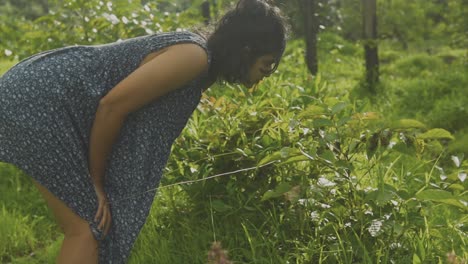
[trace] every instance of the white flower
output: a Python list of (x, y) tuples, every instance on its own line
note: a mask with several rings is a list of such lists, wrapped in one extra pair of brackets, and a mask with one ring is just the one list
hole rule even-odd
[(317, 184), (321, 187), (332, 187), (336, 185), (337, 184), (323, 177), (320, 177), (318, 180)]
[(319, 213), (317, 211), (313, 211), (310, 215), (310, 216), (313, 222), (314, 221), (319, 221), (320, 217)]
[(124, 16), (122, 17), (122, 21), (125, 25), (126, 24), (130, 21)]
[(390, 249), (395, 249), (403, 247), (402, 246), (402, 244), (397, 242), (398, 243), (394, 243), (390, 244)]
[(454, 163), (456, 167), (460, 167), (460, 161), (458, 157), (456, 156), (451, 156), (451, 158)]
[(379, 235), (381, 230), (382, 225), (383, 225), (382, 221), (378, 220), (373, 220), (371, 225), (368, 229), (368, 230), (372, 237), (375, 237)]
[(326, 132), (323, 130), (319, 130), (319, 134), (323, 139), (326, 135)]
[(112, 11), (112, 4), (113, 6), (112, 2), (107, 2), (106, 5), (109, 11)]
[(307, 201), (306, 199), (300, 199), (299, 198), (298, 203), (302, 205), (306, 205)]
[(369, 186), (368, 186), (363, 190), (366, 192), (375, 191), (379, 189)]
[(104, 13), (103, 16), (110, 22), (114, 25), (120, 23), (120, 21), (117, 17), (116, 15), (112, 14), (108, 15), (110, 14)]
[(467, 173), (465, 172), (459, 172), (458, 177), (459, 178), (461, 182), (464, 182), (465, 181), (467, 177)]

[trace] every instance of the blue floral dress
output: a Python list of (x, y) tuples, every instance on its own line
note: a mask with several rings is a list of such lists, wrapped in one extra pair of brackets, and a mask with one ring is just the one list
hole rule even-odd
[(0, 78), (0, 161), (15, 165), (44, 186), (82, 218), (88, 221), (95, 236), (100, 242), (99, 255), (100, 263), (125, 263), (136, 239), (148, 215), (174, 140), (178, 137), (200, 100), (202, 92), (208, 86), (208, 73), (204, 72), (192, 81), (132, 113), (127, 118), (108, 158), (105, 187), (111, 207), (112, 227), (108, 235), (103, 239), (93, 219), (97, 209), (97, 199), (88, 170), (88, 153), (90, 133), (99, 101), (104, 96), (114, 87), (137, 68), (145, 56), (168, 46), (180, 43), (193, 43), (205, 48), (210, 62), (211, 57), (204, 38), (191, 32), (171, 32), (133, 38), (109, 44), (86, 46), (72, 46), (39, 53), (18, 63)]

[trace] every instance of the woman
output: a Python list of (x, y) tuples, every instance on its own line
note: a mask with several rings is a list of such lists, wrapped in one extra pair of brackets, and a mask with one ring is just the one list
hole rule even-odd
[(104, 45), (67, 47), (37, 54), (19, 63), (3, 75), (0, 82), (0, 161), (13, 164), (31, 176), (53, 212), (65, 235), (57, 263), (110, 263), (124, 263), (148, 215), (155, 193), (144, 191), (157, 188), (173, 142), (200, 101), (201, 93), (218, 80), (243, 84), (250, 87), (272, 73), (277, 67), (285, 47), (285, 24), (277, 8), (262, 0), (240, 0), (236, 7), (224, 15), (207, 39), (190, 32), (175, 32), (139, 37)]

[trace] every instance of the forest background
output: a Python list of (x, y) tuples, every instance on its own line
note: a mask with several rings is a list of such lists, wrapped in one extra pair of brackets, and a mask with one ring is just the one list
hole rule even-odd
[[(275, 0), (289, 18), (291, 32), (286, 52), (278, 71), (254, 91), (235, 85), (217, 84), (207, 91), (185, 130), (176, 141), (151, 213), (131, 255), (130, 263), (221, 263), (208, 257), (226, 253), (211, 243), (219, 242), (233, 263), (466, 263), (468, 256), (468, 195), (467, 191), (468, 145), (468, 2), (464, 0), (376, 0), (377, 34), (373, 40), (363, 38), (364, 5), (370, 1), (320, 0)], [(215, 20), (234, 2), (225, 0), (118, 0), (108, 1), (86, 0), (1, 0), (0, 5), (0, 75), (22, 59), (41, 51), (76, 44), (91, 45), (160, 32), (199, 28), (209, 19)], [(4, 163), (0, 165), (0, 259), (2, 263), (52, 263), (63, 238), (45, 204), (27, 176), (15, 167)], [(378, 49), (379, 80), (370, 86), (366, 79), (365, 44)], [(306, 25), (315, 20), (317, 73), (310, 74), (306, 40), (310, 30)]]

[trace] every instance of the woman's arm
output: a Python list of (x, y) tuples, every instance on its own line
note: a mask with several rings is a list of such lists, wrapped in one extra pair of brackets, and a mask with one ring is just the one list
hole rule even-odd
[(105, 96), (100, 100), (91, 131), (89, 149), (89, 170), (98, 198), (98, 209), (94, 221), (100, 221), (98, 228), (104, 229), (106, 235), (110, 227), (111, 217), (106, 195), (104, 191), (105, 170), (107, 165), (106, 161), (119, 134), (122, 126), (129, 113), (135, 111), (165, 94), (184, 85), (206, 70), (208, 64), (206, 52), (199, 46), (195, 44), (178, 44), (170, 47), (164, 52), (141, 66), (117, 85)]
[(207, 65), (207, 54), (202, 48), (195, 44), (180, 44), (169, 47), (166, 51), (139, 68), (122, 81), (100, 100), (99, 106), (97, 110), (90, 137), (89, 158), (89, 170), (95, 184), (99, 188), (103, 187), (103, 181), (106, 165), (106, 160), (111, 151), (113, 143), (117, 138), (126, 116), (130, 113), (153, 101), (157, 98), (183, 85), (196, 77), (206, 69)]

